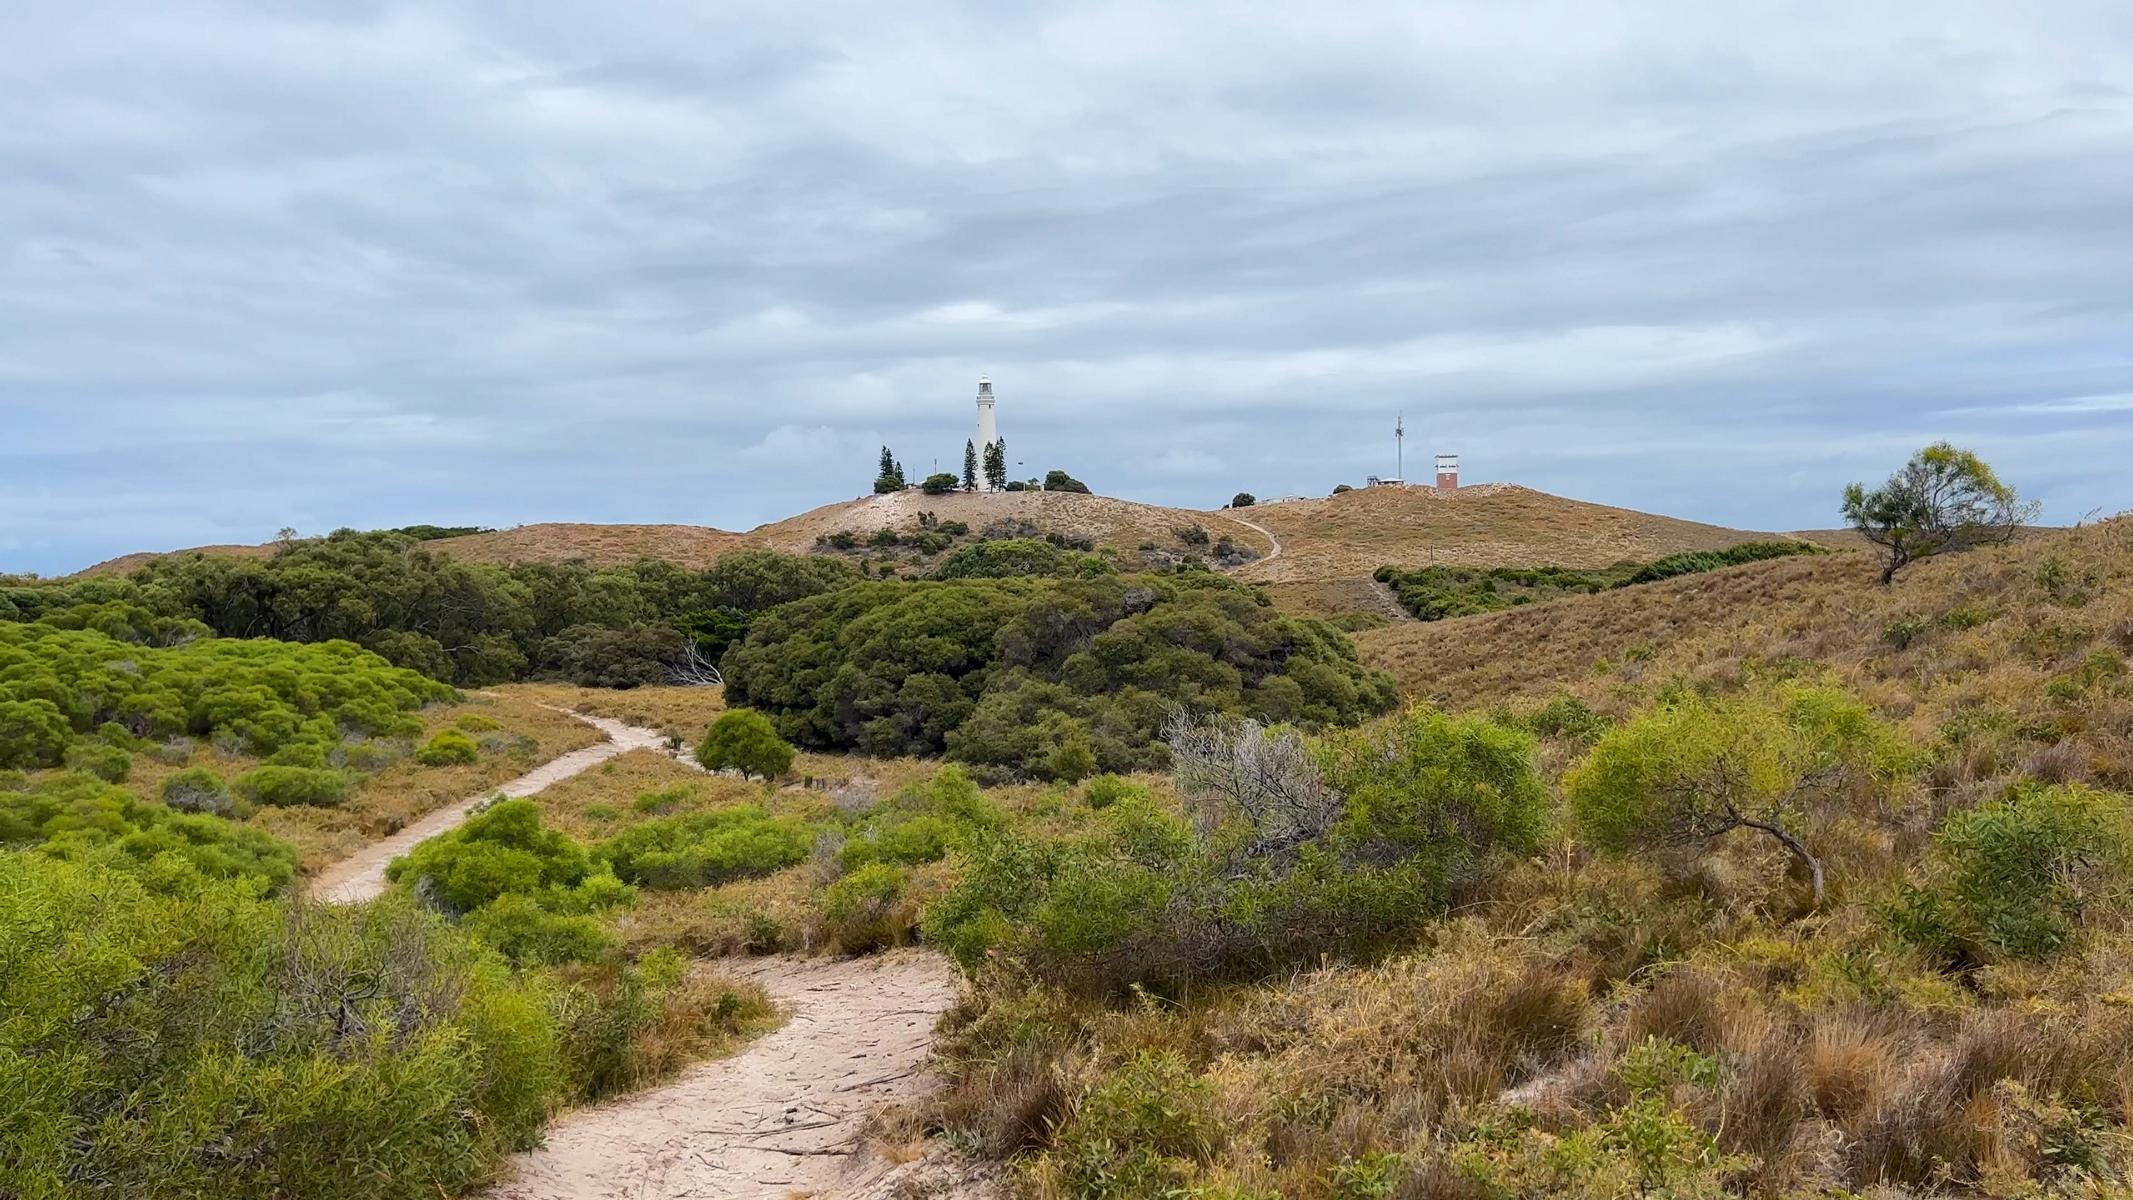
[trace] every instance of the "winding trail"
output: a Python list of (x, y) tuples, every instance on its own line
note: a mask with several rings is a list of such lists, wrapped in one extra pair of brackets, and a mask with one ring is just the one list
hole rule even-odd
[(667, 738), (662, 732), (545, 705), (603, 731), (608, 740), (564, 754), (499, 787), (429, 813), (386, 838), (320, 871), (308, 889), (313, 897), (331, 903), (353, 903), (378, 897), (387, 887), (385, 872), (390, 863), (423, 841), (458, 826), (481, 804), (498, 794), (513, 798), (532, 796), (561, 781), (634, 749), (664, 748)]
[(1270, 553), (1244, 566), (1248, 567), (1257, 567), (1273, 561), (1281, 557), (1283, 550), (1281, 542), (1272, 531), (1259, 524), (1236, 516), (1232, 513), (1228, 515), (1230, 519), (1259, 533), (1267, 539), (1271, 547)]
[(545, 1147), (513, 1158), (502, 1182), (481, 1195), (486, 1200), (708, 1200), (712, 1198), (794, 1197), (847, 1198), (899, 1195), (901, 1182), (928, 1175), (934, 1196), (986, 1196), (977, 1182), (932, 1174), (940, 1164), (898, 1164), (871, 1149), (864, 1135), (867, 1116), (884, 1103), (911, 1095), (921, 1086), (936, 1021), (957, 997), (957, 975), (939, 954), (908, 950), (859, 959), (828, 960), (781, 957), (719, 963), (719, 970), (760, 983), (791, 1016), (785, 1025), (730, 1057), (698, 1065), (667, 1085), (564, 1115), (550, 1129)]
[[(502, 1182), (481, 1194), (480, 1200), (802, 1200), (898, 1200), (914, 1194), (945, 1200), (990, 1200), (999, 1195), (990, 1172), (938, 1154), (901, 1162), (877, 1152), (864, 1135), (873, 1110), (923, 1088), (936, 1022), (958, 997), (958, 974), (941, 954), (913, 949), (847, 961), (782, 957), (719, 960), (715, 968), (729, 977), (757, 982), (788, 1017), (784, 1025), (730, 1057), (696, 1065), (669, 1084), (561, 1115), (551, 1126), (544, 1147), (511, 1159)], [(318, 874), (310, 894), (331, 903), (363, 902), (384, 892), (386, 866), (420, 842), (457, 826), (496, 793), (525, 798), (630, 750), (665, 748), (665, 733), (556, 708), (604, 732), (607, 741), (564, 754), (491, 791), (434, 812)]]

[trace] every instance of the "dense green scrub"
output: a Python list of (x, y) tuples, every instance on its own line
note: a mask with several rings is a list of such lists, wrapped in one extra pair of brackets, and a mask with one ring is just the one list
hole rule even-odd
[(1001, 963), (1070, 990), (1105, 992), (1246, 977), (1323, 957), (1372, 953), (1410, 938), (1438, 918), (1456, 894), (1492, 870), (1502, 857), (1537, 847), (1548, 802), (1531, 736), (1484, 720), (1420, 711), (1308, 741), (1289, 729), (1265, 730), (1251, 723), (1173, 728), (1173, 749), (1183, 812), (1115, 782), (1089, 787), (1093, 818), (1064, 832), (992, 827), (966, 839), (962, 878), (926, 915), (925, 934), (970, 970)]
[(1316, 620), (1283, 616), (1254, 592), (1206, 572), (1171, 576), (1116, 576), (1082, 579), (993, 579), (863, 584), (786, 605), (763, 615), (724, 659), (729, 701), (769, 714), (786, 740), (815, 749), (856, 749), (877, 755), (938, 754), (981, 768), (1066, 780), (1159, 766), (1165, 756), (1156, 734), (1177, 707), (1316, 726), (1350, 724), (1393, 707), (1395, 695), (1390, 679), (1361, 665), (1347, 636)]
[(595, 569), (580, 563), (493, 565), (461, 562), (426, 548), (420, 536), (343, 531), (321, 538), (289, 543), (265, 559), (201, 556), (158, 559), (126, 580), (94, 579), (0, 586), (0, 622), (35, 621), (79, 605), (122, 606), (163, 621), (183, 621), (223, 637), (311, 643), (345, 639), (372, 650), (394, 663), (447, 682), (479, 685), (543, 674), (596, 686), (662, 682), (691, 645), (713, 662), (758, 611), (855, 580), (858, 571), (840, 560), (751, 551), (727, 555), (705, 572), (650, 559), (626, 568)]
[(1374, 578), (1391, 586), (1400, 603), (1417, 619), (1428, 621), (1488, 612), (1568, 595), (1587, 594), (1767, 559), (1824, 552), (1818, 547), (1803, 541), (1748, 542), (1722, 550), (1682, 552), (1645, 563), (1626, 561), (1600, 569), (1435, 566), (1409, 570), (1388, 566), (1379, 568)]
[(190, 813), (139, 799), (127, 791), (86, 773), (74, 772), (32, 782), (0, 777), (0, 851), (32, 850), (45, 857), (99, 865), (143, 876), (163, 891), (186, 887), (200, 881), (247, 881), (264, 894), (282, 890), (295, 875), (295, 855), (289, 847), (258, 830), (213, 815)]
[(624, 962), (597, 921), (550, 911), (574, 906), (579, 914), (626, 899), (629, 891), (579, 856), (558, 875), (540, 862), (537, 824), (519, 820), (515, 844), (494, 815), (478, 840), (500, 851), (469, 860), (437, 893), (477, 907), (462, 923), (399, 894), (345, 908), (271, 897), (293, 870), (288, 849), (241, 825), (137, 801), (89, 776), (73, 775), (0, 792), (0, 1195), (17, 1200), (88, 1196), (163, 1197), (425, 1198), (455, 1194), (491, 1175), (504, 1153), (532, 1146), (553, 1110), (641, 1084), (768, 1021), (764, 1001), (693, 977), (670, 952)]
[(545, 982), (513, 976), (502, 962), (432, 918), (399, 901), (338, 910), (275, 903), (241, 880), (158, 891), (133, 874), (36, 855), (0, 854), (0, 1181), (0, 1192), (28, 1200), (96, 1194), (145, 1198), (182, 1196), (429, 1197), (451, 1194), (484, 1176), (503, 1152), (533, 1144), (547, 1115), (571, 1090), (570, 1069)]
[(236, 751), (262, 757), (309, 748), (301, 763), (317, 765), (349, 735), (393, 738), (421, 732), (413, 709), (455, 696), (452, 689), (344, 641), (305, 645), (260, 640), (202, 637), (167, 646), (113, 635), (156, 636), (136, 626), (90, 621), (94, 627), (65, 627), (85, 614), (78, 608), (56, 610), (33, 622), (0, 622), (0, 768), (58, 766), (81, 738), (95, 731), (107, 742), (189, 736), (212, 739)]

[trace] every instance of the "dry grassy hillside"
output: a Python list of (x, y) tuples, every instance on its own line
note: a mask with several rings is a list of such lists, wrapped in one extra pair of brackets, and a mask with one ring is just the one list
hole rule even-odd
[(1782, 559), (1473, 617), (1369, 630), (1356, 637), (1366, 661), (1393, 672), (1407, 694), (1459, 709), (1569, 694), (1604, 712), (1626, 712), (1673, 680), (1729, 684), (1757, 671), (1785, 671), (1807, 662), (1821, 664), (1874, 704), (1926, 733), (1981, 721), (2034, 745), (2068, 741), (2061, 770), (2119, 787), (2133, 786), (2133, 700), (2098, 701), (2079, 719), (2073, 702), (2124, 674), (2133, 629), (2133, 516), (2092, 526), (2039, 534), (2010, 545), (1918, 563), (1885, 589), (1876, 583), (1876, 560), (1865, 553)]
[(205, 546), (169, 552), (135, 552), (99, 562), (77, 573), (80, 576), (123, 576), (157, 559), (174, 555), (187, 555), (198, 554), (217, 557), (248, 557), (263, 558), (272, 554), (277, 547), (273, 542), (259, 545), (236, 544)]
[(1264, 536), (1222, 514), (1163, 507), (1110, 497), (1060, 492), (958, 493), (932, 497), (913, 490), (825, 506), (786, 520), (758, 527), (747, 535), (748, 543), (791, 553), (803, 553), (813, 548), (818, 537), (842, 531), (865, 535), (884, 528), (912, 528), (921, 512), (933, 513), (940, 521), (962, 521), (976, 531), (996, 522), (1030, 521), (1042, 532), (1089, 538), (1099, 547), (1130, 551), (1144, 544), (1171, 544), (1176, 530), (1199, 524), (1216, 537), (1227, 535), (1261, 554), (1270, 548)]
[(1470, 565), (1600, 567), (1627, 559), (1647, 560), (1682, 551), (1717, 549), (1772, 536), (1582, 502), (1507, 484), (1480, 484), (1448, 493), (1422, 487), (1361, 489), (1328, 498), (1258, 506), (1241, 515), (1275, 533), (1284, 547), (1280, 558), (1245, 569), (1244, 577), (1261, 583), (1365, 579), (1380, 566)]
[[(885, 528), (910, 531), (922, 512), (980, 530), (999, 522), (1028, 522), (1041, 534), (1055, 533), (1091, 539), (1097, 547), (1129, 552), (1147, 544), (1173, 546), (1178, 529), (1197, 525), (1258, 555), (1271, 549), (1264, 535), (1222, 514), (1161, 507), (1108, 497), (1057, 492), (927, 495), (915, 490), (834, 503), (742, 534), (700, 525), (541, 523), (424, 543), (433, 551), (470, 561), (490, 563), (586, 561), (598, 566), (622, 565), (654, 557), (699, 570), (731, 550), (758, 547), (803, 554), (815, 549), (817, 537), (840, 532), (868, 535)], [(167, 552), (172, 555), (265, 557), (277, 548), (272, 544), (213, 546)], [(123, 575), (165, 554), (142, 552), (111, 559), (84, 570), (81, 575)]]
[(587, 561), (597, 566), (625, 565), (646, 558), (663, 559), (685, 567), (702, 569), (724, 553), (747, 544), (745, 536), (704, 526), (558, 523), (541, 523), (492, 532), (427, 542), (429, 548), (462, 560), (490, 563)]

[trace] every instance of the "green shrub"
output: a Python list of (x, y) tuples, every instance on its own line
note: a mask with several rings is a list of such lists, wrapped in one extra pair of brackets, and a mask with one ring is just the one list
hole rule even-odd
[(197, 889), (203, 881), (250, 880), (257, 891), (270, 892), (286, 887), (296, 871), (293, 850), (261, 831), (212, 816), (186, 813), (144, 801), (91, 775), (77, 773), (45, 780), (23, 790), (0, 791), (0, 849), (31, 849), (46, 856), (92, 863), (144, 877), (160, 890), (181, 891)]
[(1573, 696), (1558, 696), (1539, 708), (1525, 715), (1520, 722), (1525, 728), (1542, 737), (1555, 737), (1589, 745), (1615, 724), (1611, 719), (1593, 710), (1582, 700)]
[(1818, 902), (1824, 887), (1822, 863), (1801, 838), (1801, 825), (1808, 799), (1847, 786), (1881, 787), (1902, 775), (1911, 754), (1895, 731), (1856, 699), (1830, 688), (1796, 687), (1772, 694), (1715, 702), (1690, 694), (1660, 705), (1609, 731), (1563, 779), (1568, 808), (1580, 835), (1598, 848), (1615, 852), (1692, 846), (1744, 828), (1772, 836), (1807, 870)]
[(1063, 470), (1054, 469), (1047, 472), (1042, 482), (1042, 490), (1050, 492), (1069, 492), (1083, 494), (1090, 494), (1090, 490), (1086, 485)]
[(636, 893), (565, 833), (543, 826), (536, 801), (521, 799), (492, 804), (455, 829), (424, 842), (388, 866), (387, 877), (448, 916), (463, 917), (466, 929), (517, 964), (536, 965), (595, 960), (609, 954), (614, 940), (593, 913), (631, 903)]
[(463, 924), (468, 932), (519, 965), (555, 965), (599, 960), (613, 948), (614, 938), (602, 920), (589, 914), (552, 912), (533, 896), (511, 893), (499, 897), (469, 914)]
[(2128, 871), (2133, 869), (2133, 830), (2126, 797), (2077, 785), (2037, 786), (2020, 787), (2007, 797), (1950, 815), (1935, 833), (1925, 878), (1903, 889), (1891, 915), (1897, 929), (1919, 943), (1962, 960), (1983, 961), (2001, 957), (2041, 958), (2067, 947), (2087, 914), (2119, 908), (2127, 900)]
[(940, 861), (953, 849), (965, 844), (975, 831), (1001, 828), (1007, 820), (961, 768), (949, 763), (927, 780), (908, 786), (864, 815), (849, 830), (839, 853), (839, 865), (849, 872), (877, 862), (907, 866)]
[(1092, 1200), (1132, 1200), (1186, 1194), (1199, 1164), (1212, 1152), (1217, 1132), (1210, 1085), (1196, 1076), (1178, 1054), (1143, 1051), (1108, 1075), (1083, 1100), (1073, 1116), (1058, 1132), (1052, 1158), (1067, 1194)]
[(1403, 606), (1418, 619), (1428, 621), (1494, 611), (1568, 595), (1587, 594), (1772, 558), (1825, 553), (1823, 549), (1805, 541), (1747, 542), (1724, 550), (1683, 552), (1646, 563), (1624, 561), (1607, 568), (1523, 567), (1431, 567), (1408, 569), (1386, 566), (1378, 569), (1374, 578), (1390, 586)]
[(479, 749), (475, 742), (464, 733), (454, 730), (444, 730), (435, 735), (416, 752), (416, 760), (423, 765), (435, 767), (470, 764), (479, 760)]
[(533, 1146), (550, 1111), (567, 1097), (567, 1068), (540, 983), (519, 980), (443, 925), (393, 900), (338, 909), (282, 906), (235, 884), (211, 884), (192, 892), (158, 893), (122, 873), (30, 855), (0, 855), (0, 1077), (8, 1080), (0, 1129), (0, 1189), (17, 1196), (288, 1196), (319, 1200), (428, 1200), (458, 1193), (490, 1176), (507, 1153)]
[(697, 762), (708, 770), (736, 769), (746, 776), (772, 780), (788, 774), (795, 756), (795, 750), (781, 738), (769, 718), (751, 709), (737, 708), (723, 713), (713, 722), (696, 751)]
[(1147, 789), (1119, 776), (1106, 774), (1090, 779), (1084, 787), (1083, 796), (1086, 804), (1093, 809), (1106, 809), (1119, 802), (1147, 798)]
[(83, 771), (111, 783), (123, 783), (130, 774), (132, 762), (130, 753), (114, 745), (91, 743), (77, 743), (68, 748), (64, 756), (64, 763), (70, 769)]
[[(347, 730), (378, 736), (401, 736), (420, 728), (409, 712), (425, 703), (452, 698), (453, 691), (346, 642), (298, 645), (255, 639), (206, 638), (170, 647), (135, 644), (94, 629), (0, 623), (0, 704), (49, 702), (72, 731), (85, 732), (111, 723), (135, 737), (167, 738), (179, 734), (210, 737), (240, 750), (265, 757), (296, 741), (330, 746)], [(14, 745), (25, 740), (44, 765), (50, 762), (51, 711), (22, 711), (0, 722), (0, 755), (22, 755)]]
[(624, 688), (669, 683), (675, 666), (685, 657), (686, 638), (674, 627), (634, 622), (613, 626), (588, 623), (571, 626), (542, 642), (534, 655), (541, 673), (582, 686)]
[(1536, 746), (1531, 736), (1479, 717), (1453, 716), (1427, 709), (1416, 709), (1358, 730), (1327, 735), (1316, 755), (1325, 785), (1344, 797), (1344, 811), (1332, 830), (1332, 839), (1353, 862), (1423, 866), (1449, 887), (1474, 873), (1492, 848), (1527, 854), (1539, 845), (1550, 798), (1538, 771)]
[(1209, 978), (1248, 978), (1330, 955), (1369, 955), (1400, 945), (1438, 916), (1455, 890), (1482, 877), (1502, 851), (1520, 854), (1537, 846), (1546, 802), (1530, 736), (1480, 720), (1419, 711), (1311, 745), (1294, 732), (1219, 721), (1177, 721), (1167, 731), (1179, 793), (1193, 813), (1190, 822), (1143, 795), (1124, 795), (1100, 811), (1089, 828), (1064, 835), (979, 826), (964, 836), (961, 876), (926, 912), (925, 936), (967, 968), (1003, 962), (1078, 992), (1118, 992), (1137, 985), (1166, 988)]
[(470, 734), (492, 732), (501, 728), (500, 723), (492, 717), (477, 713), (467, 713), (455, 719), (454, 728)]
[(233, 807), (231, 795), (221, 779), (208, 769), (201, 767), (191, 767), (179, 771), (166, 780), (161, 791), (162, 802), (168, 807), (183, 812), (202, 813), (226, 817)]
[(537, 801), (517, 798), (490, 805), (453, 830), (426, 841), (388, 866), (388, 880), (407, 884), (427, 900), (451, 914), (469, 914), (509, 894), (535, 897), (558, 909), (586, 909), (593, 905), (573, 900), (596, 874), (596, 864), (588, 851), (563, 832), (543, 826)]
[(1099, 558), (1068, 551), (1047, 541), (1035, 538), (993, 538), (960, 548), (946, 558), (935, 571), (935, 577), (943, 580), (992, 578), (1070, 577), (1106, 573), (1112, 569)]
[(915, 915), (908, 910), (904, 900), (910, 872), (885, 862), (874, 862), (854, 870), (822, 890), (819, 901), (831, 949), (842, 954), (863, 953), (902, 944), (909, 936)]
[(43, 698), (24, 700), (0, 699), (0, 768), (36, 768), (58, 765), (73, 735), (65, 715), (52, 700)]
[(685, 814), (639, 824), (598, 845), (597, 854), (619, 878), (630, 883), (661, 890), (715, 886), (736, 879), (768, 874), (804, 860), (816, 839), (813, 828), (796, 818), (772, 818), (759, 805), (742, 805)]
[(247, 772), (235, 779), (235, 791), (256, 804), (283, 807), (336, 807), (346, 799), (349, 783), (347, 776), (338, 771), (286, 765), (266, 765)]

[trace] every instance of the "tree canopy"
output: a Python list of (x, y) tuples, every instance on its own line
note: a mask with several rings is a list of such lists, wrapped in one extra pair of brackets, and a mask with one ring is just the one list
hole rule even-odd
[(151, 645), (170, 644), (207, 634), (299, 642), (350, 641), (400, 665), (451, 683), (477, 686), (536, 675), (558, 676), (581, 684), (617, 686), (668, 681), (675, 660), (693, 645), (700, 658), (714, 662), (757, 614), (778, 604), (845, 585), (860, 577), (854, 565), (832, 557), (783, 555), (763, 549), (732, 552), (700, 572), (655, 559), (607, 569), (575, 563), (480, 564), (451, 559), (402, 534), (340, 531), (326, 537), (289, 543), (264, 560), (198, 555), (157, 560), (127, 580), (96, 579), (0, 587), (0, 622), (39, 621), (55, 627), (98, 630), (122, 640)]
[(1161, 765), (1158, 735), (1173, 706), (1316, 726), (1347, 724), (1390, 708), (1396, 699), (1390, 678), (1362, 666), (1346, 636), (1316, 620), (1282, 616), (1253, 592), (1216, 575), (1017, 578), (867, 583), (790, 604), (764, 615), (724, 659), (729, 701), (763, 711), (785, 739), (803, 747), (894, 755), (947, 753), (952, 759), (1000, 771), (1056, 778)]
[(2024, 502), (1978, 455), (1943, 441), (1919, 451), (1881, 487), (1870, 490), (1862, 483), (1850, 484), (1845, 493), (1842, 511), (1848, 523), (1885, 553), (1881, 582), (1890, 584), (1897, 573), (1914, 561), (1948, 551), (2008, 541), (2024, 522), (2035, 518), (2039, 506)]

